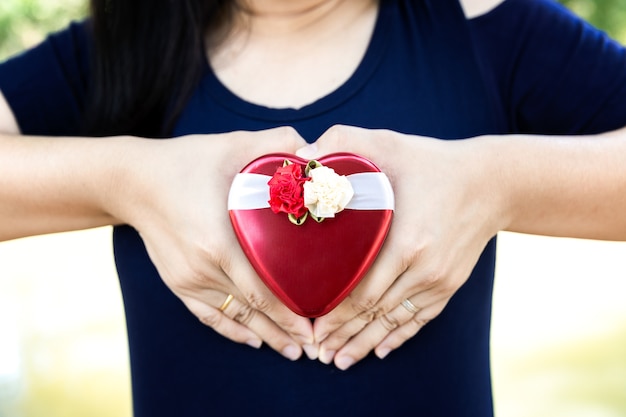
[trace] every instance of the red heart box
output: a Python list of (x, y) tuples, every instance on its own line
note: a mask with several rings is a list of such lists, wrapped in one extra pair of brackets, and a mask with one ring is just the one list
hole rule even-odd
[[(290, 222), (286, 213), (274, 214), (268, 204), (267, 208), (229, 210), (232, 225), (243, 250), (261, 279), (282, 302), (297, 314), (308, 317), (318, 317), (327, 313), (339, 304), (360, 281), (374, 261), (384, 241), (390, 226), (393, 213), (393, 209), (358, 210), (346, 208), (333, 218), (326, 218), (320, 224), (310, 217), (300, 226)], [(337, 153), (322, 157), (318, 161), (323, 165), (334, 169), (337, 174), (344, 175), (380, 171), (373, 163), (362, 157), (347, 153)], [(249, 164), (240, 172), (265, 175), (271, 177), (286, 159), (303, 167), (309, 162), (294, 155), (284, 154), (271, 154), (260, 157)]]

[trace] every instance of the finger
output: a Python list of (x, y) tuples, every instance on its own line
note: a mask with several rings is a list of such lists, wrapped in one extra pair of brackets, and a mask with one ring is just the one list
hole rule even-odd
[(391, 332), (376, 346), (375, 353), (380, 359), (384, 359), (388, 354), (402, 345), (408, 340), (413, 337), (433, 318), (439, 315), (445, 307), (446, 303), (442, 302), (421, 310), (416, 314), (407, 322)]
[[(315, 341), (324, 342), (326, 347), (330, 349), (340, 347), (350, 338), (360, 331), (367, 324), (397, 305), (397, 300), (382, 297), (395, 282), (402, 281), (409, 261), (402, 254), (406, 251), (401, 248), (401, 243), (395, 238), (396, 232), (392, 229), (376, 260), (364, 278), (346, 299), (336, 308), (326, 315), (317, 319), (314, 326)], [(408, 291), (403, 294), (413, 293)]]
[[(341, 370), (345, 370), (362, 359), (378, 346), (390, 334), (397, 331), (407, 325), (408, 322), (414, 324), (407, 329), (408, 338), (401, 341), (402, 343), (415, 334), (430, 320), (440, 313), (441, 309), (440, 307), (441, 303), (437, 303), (421, 309), (416, 313), (410, 311), (402, 305), (398, 306), (390, 312), (380, 317), (371, 323), (360, 333), (348, 342), (336, 355), (334, 361), (336, 366)], [(404, 333), (399, 333), (398, 338), (394, 338), (392, 342), (397, 342)], [(384, 344), (381, 348), (381, 353), (385, 353), (384, 348), (388, 347)], [(413, 330), (413, 334), (408, 334)]]
[(308, 145), (301, 148), (296, 151), (296, 155), (306, 159), (314, 159), (326, 154), (342, 151), (356, 153), (369, 158), (376, 156), (372, 149), (370, 141), (375, 135), (380, 135), (382, 131), (367, 129), (352, 126), (336, 125), (331, 127), (321, 135), (319, 139), (313, 144)]
[(348, 339), (358, 332), (369, 323), (377, 317), (377, 306), (378, 296), (372, 292), (372, 295), (360, 295), (366, 292), (371, 292), (364, 290), (358, 291), (356, 290), (340, 303), (340, 305), (324, 316), (317, 318), (314, 323), (314, 335), (317, 342), (323, 342), (327, 343), (335, 338), (340, 342)]
[[(337, 352), (352, 340), (358, 334), (365, 332), (371, 342), (366, 348), (368, 352), (373, 348), (372, 344), (380, 342), (389, 333), (409, 320), (411, 316), (421, 311), (423, 306), (429, 306), (434, 304), (445, 303), (450, 298), (450, 293), (442, 291), (436, 286), (428, 288), (430, 284), (416, 285), (407, 284), (414, 280), (411, 274), (405, 272), (392, 286), (384, 296), (379, 305), (369, 310), (377, 312), (373, 318), (368, 315), (360, 315), (348, 321), (328, 336), (321, 344), (319, 358), (322, 362), (328, 364), (332, 362)], [(402, 297), (398, 292), (398, 288), (403, 289), (402, 294), (409, 293), (404, 289), (408, 287), (416, 288), (419, 293), (410, 299)]]
[(282, 329), (268, 317), (245, 302), (241, 302), (235, 298), (222, 310), (224, 315), (233, 321), (248, 328), (265, 341), (266, 344), (290, 360), (297, 360), (302, 354), (302, 348)]
[[(368, 299), (366, 295), (362, 297), (355, 293), (353, 293), (343, 301), (341, 305), (327, 315), (317, 319), (314, 324), (314, 328), (315, 340), (320, 343), (319, 360), (327, 365), (331, 363), (337, 350), (343, 346), (353, 337), (360, 332), (370, 323), (383, 313), (376, 304), (377, 299), (371, 298), (372, 301), (363, 301)], [(375, 306), (370, 306), (372, 302)]]
[[(395, 301), (395, 307), (388, 312), (379, 316), (338, 350), (333, 359), (329, 359), (328, 346), (325, 342), (320, 349), (320, 358), (327, 361), (334, 360), (336, 365), (341, 369), (346, 369), (363, 358), (383, 341), (387, 336), (411, 321), (422, 326), (441, 312), (449, 299), (448, 295), (444, 295), (436, 288), (431, 288), (412, 297)], [(381, 346), (381, 353), (385, 353), (384, 348), (388, 346)], [(417, 330), (408, 337), (417, 334)], [(398, 346), (391, 345), (392, 350)]]
[(247, 327), (227, 317), (218, 309), (211, 306), (195, 298), (186, 297), (181, 299), (189, 310), (206, 326), (210, 327), (223, 336), (237, 343), (244, 343), (255, 348), (259, 348), (262, 344), (262, 339), (254, 332)]
[(260, 347), (263, 342), (290, 360), (297, 360), (302, 355), (302, 348), (284, 331), (267, 317), (247, 304), (238, 300), (244, 298), (240, 295), (226, 294), (211, 290), (194, 293), (196, 297), (202, 297), (202, 300), (190, 297), (182, 298), (190, 310), (204, 323), (229, 339), (255, 347)]
[[(425, 306), (449, 297), (454, 291), (442, 282), (448, 283), (437, 274), (424, 271), (412, 272), (419, 268), (413, 266), (399, 276), (389, 287), (375, 306), (366, 309), (369, 295), (361, 296), (360, 292), (375, 294), (384, 291), (376, 284), (388, 285), (384, 276), (380, 276), (393, 268), (398, 259), (385, 258), (387, 253), (399, 253), (400, 249), (392, 249), (381, 254), (381, 259), (373, 268), (371, 281), (375, 284), (369, 289), (367, 285), (362, 288), (358, 287), (354, 294), (349, 298), (358, 300), (352, 302), (353, 309), (358, 310), (361, 305), (363, 311), (350, 319), (342, 322), (348, 316), (340, 310), (330, 314), (321, 321), (315, 323), (314, 328), (317, 340), (323, 341), (320, 353), (320, 358), (324, 363), (328, 363), (332, 360), (332, 356), (335, 352), (369, 323), (380, 317), (384, 318), (386, 313), (402, 303), (404, 294), (419, 294), (417, 300), (418, 304)], [(322, 339), (323, 334), (332, 328), (330, 335)]]
[(402, 307), (397, 307), (389, 313), (382, 315), (370, 323), (364, 329), (345, 344), (337, 353), (334, 359), (335, 364), (340, 370), (345, 370), (363, 358), (381, 342), (389, 333), (408, 321), (415, 315)]
[[(321, 344), (319, 357), (321, 362), (328, 364), (332, 362), (336, 352), (340, 349), (367, 326), (372, 327), (368, 330), (371, 340), (380, 340), (396, 327), (402, 325), (407, 318), (406, 313), (416, 314), (425, 306), (447, 301), (451, 295), (437, 286), (429, 287), (430, 283), (427, 279), (422, 285), (410, 285), (411, 279), (410, 274), (405, 273), (397, 280), (383, 297), (378, 306), (368, 310), (376, 313), (372, 316), (368, 314), (362, 314), (346, 322), (327, 337)], [(410, 293), (407, 288), (421, 292), (410, 299), (402, 299), (400, 293), (405, 294)], [(371, 333), (378, 329), (378, 334)]]
[[(373, 320), (373, 317), (367, 312), (364, 313), (347, 320), (343, 325), (332, 331), (328, 336), (323, 335), (323, 338), (315, 339), (320, 343), (319, 354), (319, 359), (322, 363), (329, 364), (331, 363), (338, 349), (345, 345), (346, 342), (351, 339), (354, 335), (359, 333), (363, 328)], [(314, 324), (314, 330), (316, 330), (318, 323), (321, 319), (317, 319)]]
[(294, 128), (286, 126), (257, 132), (257, 137), (249, 141), (250, 135), (245, 135), (249, 143), (244, 147), (237, 147), (237, 151), (240, 156), (249, 158), (259, 156), (265, 154), (279, 151), (284, 152), (294, 152), (299, 148), (305, 146), (306, 142)]
[(232, 258), (230, 264), (225, 266), (228, 270), (226, 272), (231, 278), (239, 290), (243, 295), (243, 300), (255, 310), (259, 311), (272, 320), (275, 324), (281, 328), (300, 344), (305, 345), (314, 345), (313, 328), (310, 320), (296, 314), (290, 310), (276, 298), (260, 279), (239, 248), (232, 251)]

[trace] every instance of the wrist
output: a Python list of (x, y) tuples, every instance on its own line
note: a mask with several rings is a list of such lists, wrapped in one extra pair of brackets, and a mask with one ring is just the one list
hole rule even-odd
[(142, 174), (141, 162), (150, 158), (148, 154), (148, 139), (126, 136), (97, 139), (99, 150), (93, 152), (97, 156), (93, 163), (96, 174), (91, 191), (91, 195), (95, 205), (109, 217), (112, 225), (133, 224), (138, 215), (136, 213), (142, 193), (140, 185), (141, 181), (137, 178)]
[(486, 224), (492, 236), (503, 230), (507, 230), (513, 221), (514, 214), (513, 179), (508, 168), (507, 160), (502, 157), (504, 152), (502, 138), (494, 136), (482, 136), (458, 142), (463, 146), (467, 146), (468, 150), (466, 154), (470, 163), (470, 167), (466, 173), (467, 186), (474, 197), (483, 204)]

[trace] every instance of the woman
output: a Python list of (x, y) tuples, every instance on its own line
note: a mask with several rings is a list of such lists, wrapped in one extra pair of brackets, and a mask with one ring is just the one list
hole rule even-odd
[[(0, 66), (1, 113), (0, 207), (1, 239), (114, 224), (115, 255), (125, 302), (130, 347), (135, 415), (375, 415), (492, 416), (489, 368), (489, 327), (496, 233), (501, 230), (603, 239), (626, 240), (626, 170), (621, 158), (626, 149), (626, 50), (549, 0), (361, 0), (280, 0), (156, 2), (93, 1), (93, 20), (52, 36), (43, 45)], [(354, 152), (373, 160), (391, 179), (396, 197), (395, 216), (389, 236), (375, 264), (357, 288), (335, 310), (312, 322), (289, 311), (261, 284), (236, 242), (226, 215), (226, 193), (234, 174), (257, 155), (286, 151), (310, 159), (336, 151)], [(139, 137), (177, 137), (172, 140), (143, 139)], [(316, 361), (298, 360), (303, 352)]]

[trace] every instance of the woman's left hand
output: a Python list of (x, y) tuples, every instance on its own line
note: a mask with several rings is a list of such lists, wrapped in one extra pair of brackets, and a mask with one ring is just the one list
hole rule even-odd
[(334, 310), (314, 322), (315, 341), (320, 343), (319, 359), (328, 364), (333, 361), (338, 368), (345, 370), (374, 350), (380, 359), (412, 337), (427, 323), (440, 314), (452, 296), (468, 278), (486, 244), (504, 226), (503, 204), (496, 190), (497, 175), (488, 175), (473, 140), (448, 141), (405, 135), (393, 131), (371, 130), (345, 126), (336, 126), (328, 130), (316, 143), (297, 151), (301, 157), (311, 159), (333, 152), (346, 151), (361, 155), (375, 162), (390, 179), (396, 198), (394, 218), (386, 242), (371, 269), (349, 296)]

